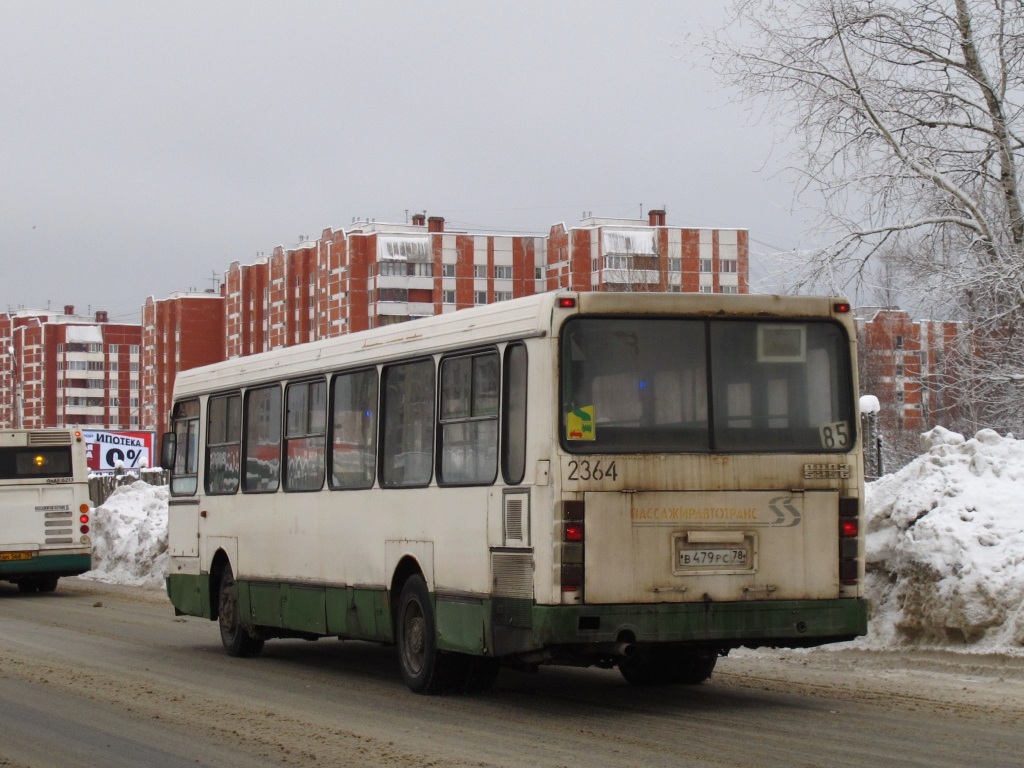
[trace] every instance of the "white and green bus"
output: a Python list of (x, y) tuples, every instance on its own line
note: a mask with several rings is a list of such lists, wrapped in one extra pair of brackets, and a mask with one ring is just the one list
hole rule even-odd
[(420, 693), (479, 690), (491, 684), (501, 664), (530, 669), (542, 664), (617, 666), (630, 684), (703, 682), (719, 657), (738, 647), (806, 647), (851, 639), (866, 632), (862, 520), (863, 482), (856, 391), (855, 336), (849, 304), (839, 299), (725, 295), (555, 292), (431, 317), (211, 365), (179, 374), (162, 457), (171, 474), (168, 593), (178, 613), (218, 620), (223, 644), (232, 655), (256, 656), (268, 638), (333, 636), (394, 644), (406, 685)]
[(92, 546), (90, 530), (92, 507), (89, 495), (86, 445), (83, 433), (76, 429), (0, 430), (0, 580), (14, 582), (22, 592), (53, 592), (61, 576), (76, 575), (90, 570)]

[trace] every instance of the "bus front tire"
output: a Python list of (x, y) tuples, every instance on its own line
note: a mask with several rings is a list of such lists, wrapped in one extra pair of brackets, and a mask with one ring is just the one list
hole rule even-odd
[(259, 655), (264, 645), (264, 640), (253, 635), (250, 627), (241, 621), (236, 585), (230, 565), (226, 564), (222, 572), (219, 587), (218, 612), (218, 620), (222, 644), (230, 656), (241, 657), (253, 657)]
[(464, 687), (469, 670), (465, 659), (459, 655), (438, 651), (436, 645), (436, 621), (424, 578), (418, 574), (410, 577), (402, 587), (396, 613), (396, 642), (401, 672), (406, 685), (415, 693), (433, 695), (453, 692)]

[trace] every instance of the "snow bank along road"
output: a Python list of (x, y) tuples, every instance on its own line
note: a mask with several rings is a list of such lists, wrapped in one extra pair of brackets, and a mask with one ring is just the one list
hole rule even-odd
[(405, 766), (749, 766), (1024, 766), (1024, 658), (864, 651), (742, 652), (723, 660), (711, 681), (699, 687), (629, 688), (615, 671), (550, 668), (533, 675), (503, 669), (494, 690), (483, 696), (439, 698), (415, 696), (404, 687), (391, 649), (362, 643), (274, 641), (259, 660), (231, 659), (222, 652), (215, 623), (176, 617), (161, 591), (65, 579), (54, 595), (23, 595), (10, 585), (0, 585), (0, 767), (17, 768), (96, 766)]

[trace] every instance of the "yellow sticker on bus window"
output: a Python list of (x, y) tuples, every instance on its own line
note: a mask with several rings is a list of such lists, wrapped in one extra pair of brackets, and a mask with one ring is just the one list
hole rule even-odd
[(595, 415), (595, 407), (591, 405), (578, 408), (566, 414), (566, 435), (568, 440), (596, 440)]

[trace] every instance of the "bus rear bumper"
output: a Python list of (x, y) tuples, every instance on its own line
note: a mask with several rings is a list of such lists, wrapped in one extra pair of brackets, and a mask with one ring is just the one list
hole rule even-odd
[(90, 550), (63, 552), (54, 554), (46, 553), (35, 553), (30, 559), (0, 560), (0, 580), (16, 580), (22, 577), (31, 576), (74, 576), (89, 571), (92, 567)]
[(588, 646), (596, 648), (655, 643), (671, 643), (707, 647), (723, 651), (740, 647), (809, 647), (853, 639), (867, 632), (867, 601), (863, 599), (833, 599), (835, 600), (719, 602), (645, 605), (532, 606), (532, 628), (495, 625), (495, 649), (498, 655), (569, 646), (581, 652)]

